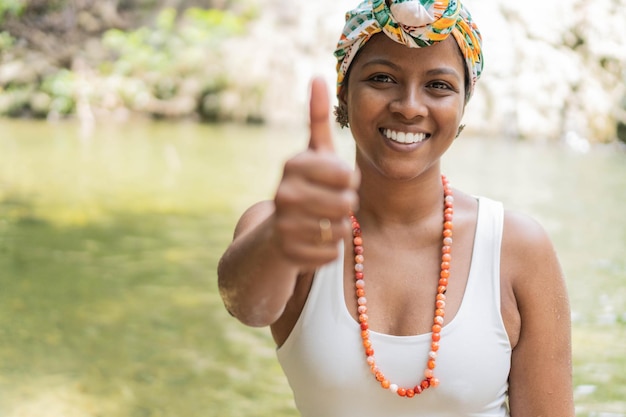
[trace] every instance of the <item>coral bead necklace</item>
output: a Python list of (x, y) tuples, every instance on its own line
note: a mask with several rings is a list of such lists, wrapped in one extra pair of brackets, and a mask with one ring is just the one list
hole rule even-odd
[(377, 366), (371, 341), (369, 335), (367, 300), (365, 294), (364, 259), (363, 241), (360, 225), (354, 214), (350, 215), (353, 232), (354, 260), (354, 273), (357, 303), (358, 318), (360, 325), (362, 342), (365, 352), (367, 363), (372, 373), (383, 388), (395, 392), (400, 396), (410, 398), (421, 393), (430, 387), (436, 387), (440, 381), (434, 376), (434, 372), (445, 313), (446, 291), (450, 274), (452, 235), (453, 224), (452, 223), (454, 199), (447, 178), (443, 175), (441, 176), (444, 192), (444, 213), (441, 266), (435, 303), (435, 309), (431, 339), (431, 347), (428, 357), (423, 381), (413, 387), (401, 387), (390, 382)]

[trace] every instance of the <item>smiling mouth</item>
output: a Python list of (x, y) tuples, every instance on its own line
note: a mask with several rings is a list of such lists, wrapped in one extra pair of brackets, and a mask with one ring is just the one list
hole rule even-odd
[(420, 142), (430, 137), (430, 134), (420, 133), (407, 132), (397, 131), (389, 129), (381, 129), (381, 133), (386, 137), (391, 140), (398, 143), (407, 144), (411, 144)]

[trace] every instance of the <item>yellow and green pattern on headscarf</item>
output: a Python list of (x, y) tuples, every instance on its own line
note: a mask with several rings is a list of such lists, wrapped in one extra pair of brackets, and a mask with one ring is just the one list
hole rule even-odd
[(338, 76), (337, 85), (338, 93), (341, 88), (351, 63), (357, 53), (374, 34), (382, 32), (395, 41), (411, 48), (426, 47), (446, 39), (451, 33), (464, 56), (470, 79), (468, 97), (473, 93), (475, 84), (481, 74), (483, 66), (482, 37), (468, 10), (462, 5), (460, 0), (365, 0), (354, 9), (346, 13), (346, 23), (335, 53), (338, 60), (337, 67)]

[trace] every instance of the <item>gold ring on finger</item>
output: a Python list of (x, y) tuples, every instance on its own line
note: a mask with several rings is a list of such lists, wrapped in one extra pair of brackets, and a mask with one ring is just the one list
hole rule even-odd
[(330, 219), (326, 218), (323, 218), (319, 220), (320, 233), (321, 242), (323, 243), (327, 243), (332, 241), (333, 240), (332, 225)]

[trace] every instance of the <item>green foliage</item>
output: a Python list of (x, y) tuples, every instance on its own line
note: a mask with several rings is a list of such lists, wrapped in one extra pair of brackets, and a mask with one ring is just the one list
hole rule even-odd
[(21, 86), (17, 87), (11, 87), (4, 91), (0, 103), (0, 113), (15, 117), (19, 116), (29, 107), (29, 99), (32, 88)]
[[(219, 119), (219, 105), (207, 105), (207, 95), (215, 99), (229, 83), (229, 78), (224, 67), (221, 63), (221, 45), (225, 39), (242, 34), (245, 27), (245, 19), (240, 17), (229, 11), (210, 9), (189, 8), (179, 16), (174, 8), (165, 8), (158, 14), (153, 27), (144, 26), (129, 33), (116, 29), (111, 29), (104, 34), (103, 45), (116, 56), (113, 61), (102, 66), (100, 70), (111, 75), (135, 79), (135, 91), (141, 92), (142, 97), (150, 96), (162, 100), (171, 99), (177, 95), (185, 85), (196, 84), (192, 94), (197, 102), (196, 110), (205, 118), (212, 120)], [(137, 96), (133, 97), (125, 93), (126, 101), (137, 104)]]
[[(110, 111), (122, 108), (156, 117), (174, 117), (199, 116), (203, 119), (213, 121), (233, 118), (232, 103), (229, 110), (224, 110), (223, 97), (226, 89), (242, 97), (258, 96), (254, 86), (238, 87), (242, 82), (231, 77), (225, 63), (225, 41), (244, 33), (246, 23), (255, 16), (253, 8), (219, 10), (213, 9), (189, 8), (179, 12), (173, 7), (152, 12), (151, 24), (125, 31), (117, 28), (106, 30), (98, 40), (99, 44), (87, 58), (88, 70), (77, 71), (65, 69), (53, 71), (48, 68), (27, 79), (18, 77), (0, 86), (0, 114), (15, 117), (32, 116), (39, 117), (72, 115), (77, 107), (77, 101), (89, 107)], [(47, 2), (29, 2), (25, 0), (0, 0), (0, 20), (5, 13), (18, 14), (24, 12), (30, 15), (42, 16), (67, 6), (68, 0), (54, 0)], [(0, 31), (0, 51), (15, 51), (8, 60), (22, 64), (26, 51), (17, 44), (13, 33)], [(123, 10), (138, 10), (148, 6), (148, 1), (128, 0), (117, 6)], [(95, 56), (97, 61), (89, 62), (89, 58)], [(236, 116), (242, 119), (241, 110)]]
[(2, 24), (4, 20), (7, 15), (11, 15), (18, 16), (22, 14), (26, 6), (26, 0), (0, 0), (0, 24)]
[(117, 55), (117, 61), (113, 67), (113, 71), (119, 74), (129, 75), (149, 71), (158, 71), (162, 73), (172, 73), (182, 66), (197, 69), (202, 66), (216, 54), (220, 41), (227, 37), (243, 33), (244, 23), (242, 19), (227, 11), (215, 10), (188, 9), (183, 15), (180, 24), (176, 24), (177, 13), (173, 8), (168, 8), (161, 11), (157, 17), (155, 28), (143, 27), (131, 32), (126, 32), (116, 29), (111, 29), (104, 34), (103, 42), (106, 47)]
[(51, 99), (49, 111), (55, 114), (62, 115), (67, 115), (73, 112), (75, 105), (75, 94), (77, 87), (76, 78), (75, 74), (67, 70), (61, 70), (45, 79), (41, 86), (41, 91), (49, 95)]
[(212, 9), (207, 9), (191, 8), (186, 11), (185, 15), (185, 19), (190, 23), (189, 27), (203, 31), (208, 36), (220, 39), (226, 37), (243, 33), (244, 25), (242, 19), (227, 11)]
[(0, 51), (2, 51), (9, 50), (14, 44), (15, 40), (9, 33), (4, 31), (0, 31)]

